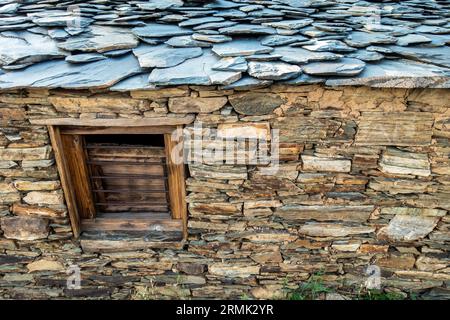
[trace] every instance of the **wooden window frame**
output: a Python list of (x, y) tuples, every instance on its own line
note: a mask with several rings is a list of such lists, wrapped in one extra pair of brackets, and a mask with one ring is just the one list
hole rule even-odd
[[(75, 238), (79, 238), (82, 231), (81, 223), (82, 218), (90, 218), (88, 217), (81, 217), (77, 202), (79, 202), (80, 197), (76, 197), (75, 192), (79, 193), (84, 196), (82, 205), (89, 209), (86, 211), (89, 212), (92, 218), (95, 213), (95, 209), (93, 201), (93, 194), (89, 183), (77, 183), (81, 179), (88, 181), (89, 175), (83, 148), (81, 136), (86, 135), (119, 134), (159, 134), (164, 135), (164, 141), (166, 154), (169, 194), (169, 201), (173, 220), (182, 220), (182, 229), (183, 239), (187, 238), (187, 212), (185, 178), (185, 167), (184, 162), (178, 163), (172, 159), (171, 153), (176, 146), (182, 142), (182, 134), (172, 134), (175, 130), (184, 128), (182, 125), (140, 126), (142, 127), (101, 127), (62, 125), (47, 125), (63, 190), (73, 233)], [(72, 136), (73, 151), (65, 147), (67, 136)], [(70, 166), (77, 166), (78, 175), (70, 175)], [(71, 157), (68, 160), (68, 152)]]

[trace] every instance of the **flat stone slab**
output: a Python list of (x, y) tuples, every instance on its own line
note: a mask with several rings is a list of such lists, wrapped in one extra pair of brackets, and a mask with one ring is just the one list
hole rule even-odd
[(0, 65), (23, 64), (35, 63), (40, 61), (64, 57), (66, 53), (59, 49), (54, 41), (50, 37), (25, 31), (12, 32), (8, 31), (0, 34)]
[(89, 33), (70, 38), (63, 42), (58, 44), (59, 48), (69, 51), (98, 52), (112, 51), (113, 50), (135, 48), (138, 44), (138, 39), (127, 29), (114, 27), (98, 26), (92, 26)]
[(132, 50), (134, 55), (138, 58), (140, 66), (143, 68), (150, 68), (152, 67), (163, 68), (175, 66), (189, 59), (197, 57), (202, 55), (202, 48), (174, 48), (167, 45), (149, 46), (151, 45), (142, 45)]
[(257, 79), (249, 76), (245, 76), (233, 83), (228, 85), (220, 86), (219, 89), (223, 89), (226, 90), (231, 89), (238, 90), (248, 90), (262, 88), (269, 86), (274, 82), (270, 80), (265, 80)]
[(38, 88), (60, 88), (75, 89), (104, 88), (109, 87), (121, 80), (137, 73), (143, 73), (136, 58), (131, 53), (127, 55), (115, 58), (111, 58), (89, 63), (81, 64), (72, 64), (62, 60), (48, 61), (39, 63), (22, 70), (6, 73), (0, 76), (0, 89), (24, 88), (32, 86)]
[(260, 79), (265, 80), (285, 80), (290, 79), (296, 77), (301, 73), (301, 69), (299, 66), (286, 63), (282, 62), (263, 62), (251, 61), (248, 65), (248, 72), (250, 76)]
[(70, 63), (84, 63), (102, 60), (108, 58), (103, 55), (99, 54), (92, 53), (94, 54), (87, 53), (89, 54), (82, 54), (67, 56), (64, 60)]
[(228, 36), (222, 35), (210, 34), (212, 35), (207, 34), (203, 34), (197, 33), (192, 35), (192, 38), (196, 40), (214, 43), (222, 43), (232, 41), (232, 38)]
[(203, 47), (203, 48), (207, 47), (211, 47), (213, 45), (209, 42), (201, 41), (193, 39), (192, 36), (188, 35), (186, 36), (179, 36), (173, 37), (166, 41), (165, 43), (173, 47), (187, 48), (192, 47)]
[(220, 59), (219, 62), (214, 65), (212, 69), (214, 70), (225, 71), (238, 71), (243, 72), (247, 71), (247, 67), (248, 68), (246, 59), (243, 57), (227, 57)]
[(311, 43), (313, 44), (308, 45), (304, 45), (303, 48), (311, 51), (328, 52), (330, 51), (335, 52), (349, 52), (356, 51), (356, 49), (351, 47), (350, 47), (341, 41), (337, 40), (318, 40)]
[[(203, 54), (199, 57), (191, 59), (173, 67), (161, 69), (154, 69), (151, 73), (148, 80), (150, 84), (159, 85), (180, 85), (184, 84), (211, 85), (214, 81), (217, 85), (219, 81), (223, 84), (229, 84), (237, 80), (241, 77), (241, 73), (239, 72), (216, 71), (212, 69), (215, 64), (218, 63), (219, 59), (216, 55), (209, 50), (205, 50)], [(211, 79), (214, 75), (215, 79)]]
[(300, 29), (313, 23), (313, 20), (309, 18), (304, 18), (306, 19), (290, 20), (275, 22), (270, 22), (264, 23), (261, 25), (267, 26), (274, 27), (272, 28), (291, 29)]
[(419, 44), (432, 42), (432, 39), (429, 38), (423, 35), (414, 34), (410, 34), (398, 38), (397, 45), (402, 46), (408, 46), (414, 44)]
[(258, 40), (250, 39), (237, 39), (239, 40), (234, 40), (230, 42), (219, 44), (214, 45), (212, 49), (213, 52), (222, 57), (245, 56), (257, 54), (268, 53), (273, 52), (273, 48), (261, 45)]
[(186, 35), (192, 34), (193, 32), (192, 30), (184, 28), (174, 25), (164, 24), (150, 23), (143, 27), (138, 27), (131, 30), (136, 36), (143, 37), (152, 37), (156, 38), (161, 37), (168, 37)]
[(252, 24), (240, 24), (233, 26), (219, 29), (220, 34), (231, 35), (239, 35), (250, 34), (254, 35), (255, 34), (262, 35), (275, 34), (276, 30), (270, 27), (265, 27), (260, 25)]
[(397, 60), (384, 60), (376, 64), (367, 64), (364, 70), (356, 77), (351, 78), (327, 79), (326, 84), (331, 86), (348, 85), (363, 85), (375, 87), (396, 87), (403, 88), (426, 87), (450, 87), (450, 83), (444, 79), (448, 79), (449, 74), (446, 75), (447, 69), (440, 68), (435, 66), (418, 62), (414, 62), (402, 59)]
[(324, 61), (332, 61), (340, 59), (343, 56), (338, 54), (327, 52), (312, 52), (308, 50), (302, 48), (294, 47), (283, 47), (276, 47), (272, 53), (281, 56), (280, 60), (290, 63), (300, 64), (304, 64), (309, 62)]
[(363, 71), (366, 64), (362, 61), (354, 58), (343, 58), (337, 61), (327, 62), (316, 62), (308, 64), (303, 67), (303, 71), (309, 75), (324, 76), (331, 76), (335, 75), (342, 76), (353, 76), (357, 75)]
[(375, 44), (392, 44), (397, 42), (397, 38), (383, 33), (377, 32), (369, 32), (355, 31), (350, 34), (344, 41), (350, 46), (358, 48), (366, 47)]

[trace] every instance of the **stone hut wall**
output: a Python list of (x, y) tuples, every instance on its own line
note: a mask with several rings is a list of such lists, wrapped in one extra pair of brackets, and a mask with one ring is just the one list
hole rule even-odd
[[(182, 87), (125, 93), (55, 90), (11, 91), (0, 94), (0, 298), (110, 298), (149, 297), (239, 298), (245, 296), (260, 298), (282, 297), (287, 288), (293, 288), (319, 271), (329, 286), (352, 288), (356, 293), (367, 280), (366, 269), (370, 264), (380, 267), (382, 287), (405, 292), (428, 292), (432, 295), (448, 295), (450, 226), (450, 91), (443, 89), (381, 89), (361, 87), (284, 86), (274, 85), (268, 88), (245, 91), (219, 90), (214, 87)], [(187, 113), (196, 114), (196, 123), (203, 122), (203, 140), (212, 140), (218, 135), (245, 135), (241, 125), (254, 127), (257, 133), (270, 138), (270, 129), (279, 129), (279, 172), (275, 175), (263, 174), (268, 165), (247, 163), (223, 165), (221, 156), (204, 157), (201, 163), (188, 166), (190, 177), (186, 180), (189, 211), (187, 242), (125, 252), (98, 252), (95, 246), (72, 239), (71, 228), (46, 126), (31, 125), (29, 119), (68, 117), (84, 119), (107, 118), (180, 117)], [(73, 264), (81, 269), (81, 290), (66, 289), (67, 270)], [(219, 129), (210, 132), (206, 128)]]

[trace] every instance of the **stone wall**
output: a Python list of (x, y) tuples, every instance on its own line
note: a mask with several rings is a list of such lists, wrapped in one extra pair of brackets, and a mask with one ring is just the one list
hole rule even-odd
[[(239, 298), (245, 296), (260, 298), (278, 298), (319, 271), (328, 285), (356, 293), (367, 279), (366, 270), (370, 264), (381, 268), (382, 286), (388, 290), (422, 293), (432, 297), (449, 295), (450, 191), (450, 91), (442, 89), (372, 89), (364, 87), (345, 87), (329, 88), (313, 85), (295, 87), (274, 85), (268, 88), (248, 91), (219, 90), (214, 87), (180, 87), (161, 90), (124, 93), (53, 91), (42, 90), (3, 92), (0, 98), (0, 298), (109, 298), (150, 297)], [(71, 229), (46, 127), (30, 124), (29, 119), (68, 117), (84, 119), (105, 118), (181, 117), (192, 112), (206, 127), (219, 129), (215, 135), (245, 135), (240, 124), (253, 127), (270, 141), (270, 129), (280, 129), (280, 168), (276, 175), (265, 175), (266, 165), (249, 162), (224, 165), (221, 156), (204, 157), (201, 164), (190, 165), (187, 183), (189, 211), (187, 243), (161, 245), (157, 248), (124, 252), (101, 252), (96, 248), (72, 239)], [(71, 264), (81, 267), (81, 290), (66, 289), (67, 269)], [(200, 133), (206, 141), (216, 138), (207, 129)]]

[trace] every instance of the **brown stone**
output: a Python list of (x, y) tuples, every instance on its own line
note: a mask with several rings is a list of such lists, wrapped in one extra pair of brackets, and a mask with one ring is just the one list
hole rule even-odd
[(218, 203), (190, 203), (189, 206), (189, 212), (193, 215), (211, 214), (216, 215), (242, 215), (242, 204)]
[(50, 271), (63, 271), (64, 267), (60, 262), (52, 260), (45, 259), (41, 259), (36, 261), (35, 261), (27, 265), (27, 268), (29, 272)]
[(418, 216), (400, 215), (396, 215), (389, 223), (387, 226), (380, 229), (377, 235), (379, 239), (384, 239), (394, 241), (411, 241), (420, 239), (428, 235), (436, 226), (439, 219), (438, 217), (426, 217)]
[(225, 263), (216, 263), (209, 265), (208, 272), (213, 275), (228, 277), (246, 278), (250, 276), (259, 274), (260, 267), (256, 265), (236, 265)]
[(24, 240), (35, 240), (48, 238), (47, 237), (49, 233), (48, 224), (48, 220), (40, 218), (32, 217), (18, 216), (13, 217), (4, 217), (0, 219), (0, 225), (5, 237), (9, 239)]
[(12, 205), (11, 211), (16, 215), (29, 216), (34, 216), (44, 218), (57, 218), (61, 217), (65, 215), (63, 211), (59, 211), (48, 208), (42, 207), (30, 206), (19, 204), (18, 205), (17, 203)]
[(64, 198), (62, 192), (56, 191), (45, 192), (41, 191), (30, 191), (23, 199), (24, 201), (29, 204), (44, 205), (60, 205), (64, 204)]
[(58, 112), (70, 113), (109, 112), (114, 112), (127, 114), (128, 113), (139, 113), (142, 111), (146, 111), (150, 109), (150, 102), (143, 100), (136, 100), (128, 98), (116, 97), (108, 95), (95, 95), (97, 96), (85, 97), (67, 97), (51, 96), (48, 98), (50, 103), (55, 107)]
[(184, 273), (189, 274), (195, 275), (198, 274), (202, 274), (206, 271), (207, 267), (205, 264), (191, 263), (187, 263), (181, 262), (176, 265), (177, 270)]
[(253, 139), (269, 141), (271, 140), (270, 128), (269, 123), (253, 123), (247, 122), (245, 123), (219, 124), (217, 131), (217, 137), (223, 139)]
[(374, 232), (376, 228), (364, 226), (348, 226), (340, 224), (318, 223), (304, 224), (299, 230), (300, 234), (317, 237), (344, 237), (349, 235), (366, 234)]
[(396, 270), (401, 269), (405, 270), (413, 268), (416, 260), (415, 259), (413, 255), (406, 255), (408, 254), (400, 255), (394, 255), (392, 254), (385, 258), (380, 258), (376, 260), (375, 264), (381, 267), (381, 268), (392, 269)]
[(318, 206), (288, 205), (276, 209), (274, 215), (289, 220), (305, 220), (328, 221), (338, 221), (361, 222), (367, 221), (375, 206), (334, 206), (330, 205)]
[(36, 160), (49, 159), (52, 150), (50, 146), (44, 146), (46, 147), (28, 148), (8, 148), (0, 149), (0, 160)]
[(209, 113), (221, 109), (227, 102), (227, 97), (196, 98), (198, 97), (183, 97), (181, 98), (169, 98), (169, 102), (168, 107), (171, 112), (178, 113)]
[(230, 103), (233, 107), (237, 113), (245, 115), (263, 115), (272, 113), (275, 109), (282, 105), (286, 101), (279, 94), (265, 93), (250, 92), (246, 92), (229, 96)]
[(346, 160), (329, 158), (325, 158), (306, 155), (302, 155), (303, 169), (305, 171), (314, 171), (337, 172), (350, 172), (351, 168), (351, 160)]
[(59, 181), (38, 181), (32, 182), (34, 181), (20, 180), (16, 180), (15, 182), (14, 180), (14, 185), (18, 191), (34, 191), (49, 190), (53, 190), (60, 189), (60, 185), (61, 186)]

